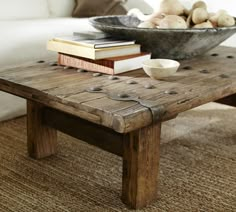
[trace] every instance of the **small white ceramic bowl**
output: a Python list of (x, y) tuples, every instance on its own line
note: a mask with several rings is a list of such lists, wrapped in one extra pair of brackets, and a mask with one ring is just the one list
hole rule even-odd
[(168, 59), (148, 59), (150, 60), (145, 60), (143, 63), (143, 68), (146, 74), (152, 78), (155, 79), (160, 79), (173, 75), (178, 69), (180, 65), (181, 64), (177, 61)]

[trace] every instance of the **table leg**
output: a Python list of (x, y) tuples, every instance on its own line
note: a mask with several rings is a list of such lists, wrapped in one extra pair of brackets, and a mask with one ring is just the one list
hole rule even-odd
[(157, 182), (159, 167), (160, 145), (161, 123), (157, 123), (130, 133), (124, 136), (123, 164), (123, 171), (122, 194), (122, 201), (132, 208), (137, 209), (144, 207), (154, 200), (157, 196)]
[(44, 106), (41, 104), (33, 101), (27, 100), (27, 137), (28, 153), (30, 157), (37, 159), (43, 158), (51, 155), (55, 153), (56, 149), (57, 135), (57, 131), (54, 129), (49, 127), (44, 124), (43, 123), (43, 110)]

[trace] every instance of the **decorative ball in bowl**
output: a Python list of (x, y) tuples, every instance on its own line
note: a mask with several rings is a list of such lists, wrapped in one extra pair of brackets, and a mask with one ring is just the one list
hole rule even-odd
[(178, 68), (179, 68), (180, 64), (178, 61), (167, 59), (148, 59), (150, 60), (145, 60), (142, 65), (144, 70), (147, 75), (154, 79), (161, 79), (172, 75), (177, 72)]
[(146, 28), (139, 28), (137, 27), (141, 22), (137, 17), (133, 16), (123, 16), (103, 16), (90, 18), (90, 22), (95, 28), (100, 30), (113, 36), (119, 38), (131, 40), (136, 40), (137, 43), (141, 44), (142, 51), (151, 52), (153, 58), (183, 59), (194, 57), (198, 55), (201, 55), (215, 47), (231, 36), (236, 32), (236, 26), (227, 27), (205, 28), (170, 29)]

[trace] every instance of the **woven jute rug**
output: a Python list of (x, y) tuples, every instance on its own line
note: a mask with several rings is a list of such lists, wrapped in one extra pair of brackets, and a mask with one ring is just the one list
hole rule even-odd
[[(26, 119), (23, 117), (0, 124), (0, 211), (21, 211), (25, 212), (40, 211), (71, 211), (76, 212), (97, 211), (101, 212), (112, 211), (129, 211), (120, 200), (122, 168), (122, 162), (121, 158), (105, 152), (69, 136), (59, 133), (59, 141), (58, 153), (54, 156), (39, 161), (28, 158), (26, 150)], [(167, 122), (163, 126), (161, 149), (159, 192), (157, 196), (157, 201), (142, 211), (151, 212), (168, 211), (172, 212), (185, 211), (208, 211), (217, 212), (236, 211), (236, 109), (212, 103), (179, 115), (177, 119)]]

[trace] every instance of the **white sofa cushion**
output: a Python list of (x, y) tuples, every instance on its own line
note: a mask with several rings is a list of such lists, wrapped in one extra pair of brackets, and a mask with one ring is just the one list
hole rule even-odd
[(75, 6), (75, 1), (73, 0), (48, 0), (48, 3), (50, 15), (52, 17), (70, 17), (72, 16), (72, 12)]
[(21, 19), (28, 19), (43, 18), (47, 18), (49, 17), (49, 13), (48, 4), (47, 0), (0, 0), (0, 20), (4, 20)]
[(6, 66), (12, 65), (16, 65), (31, 61), (35, 61), (52, 56), (55, 56), (55, 53), (46, 50), (46, 46), (47, 40), (51, 39), (57, 36), (63, 36), (72, 35), (74, 31), (93, 30), (94, 28), (88, 23), (88, 19), (66, 18), (51, 18), (49, 19), (21, 20), (19, 21), (0, 21), (1, 34), (0, 39), (0, 44), (1, 48), (0, 55), (0, 68)]

